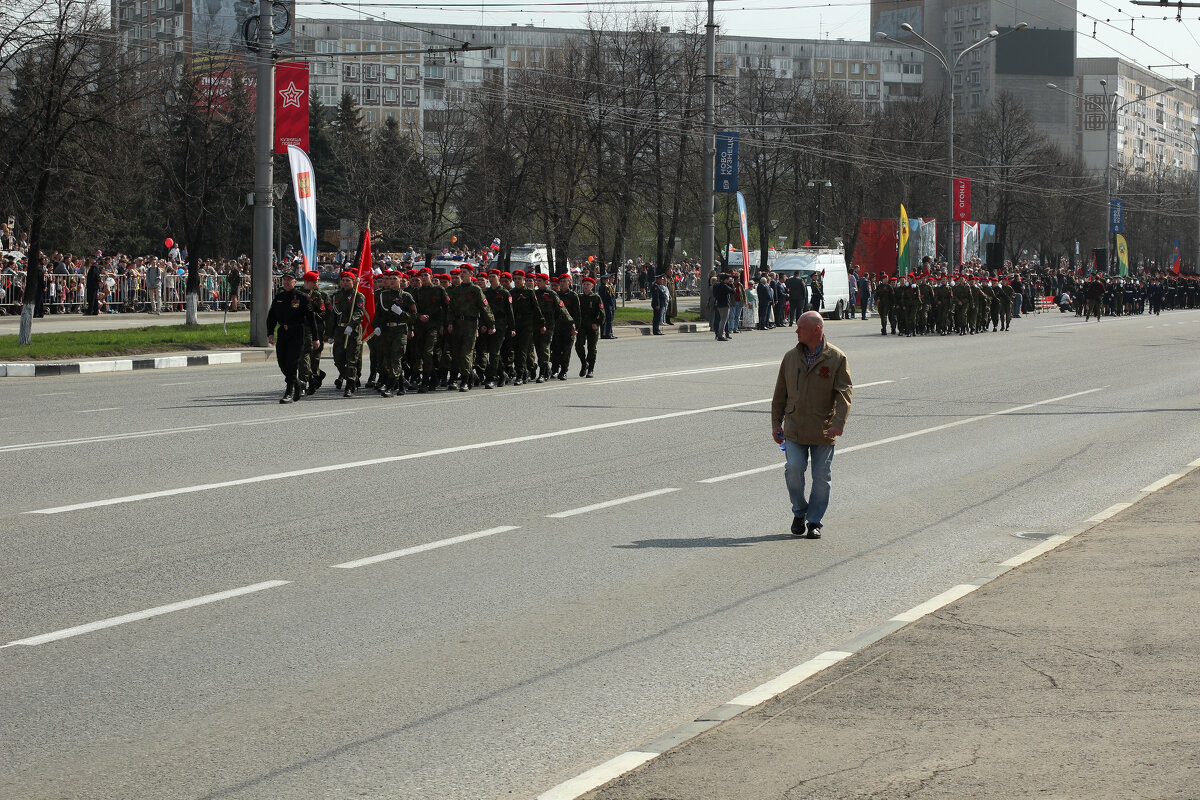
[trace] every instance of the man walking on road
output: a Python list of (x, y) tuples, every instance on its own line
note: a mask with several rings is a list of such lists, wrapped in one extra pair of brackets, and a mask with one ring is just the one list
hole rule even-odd
[[(852, 400), (852, 382), (845, 353), (825, 340), (821, 315), (814, 310), (802, 314), (797, 325), (797, 346), (784, 355), (778, 375), (771, 407), (772, 435), (775, 442), (783, 447), (786, 455), (785, 480), (792, 504), (793, 519), (791, 529), (792, 535), (817, 539), (821, 537), (822, 519), (829, 502), (832, 463), (836, 438), (842, 435)], [(805, 471), (811, 461), (812, 486), (809, 496), (805, 496)]]

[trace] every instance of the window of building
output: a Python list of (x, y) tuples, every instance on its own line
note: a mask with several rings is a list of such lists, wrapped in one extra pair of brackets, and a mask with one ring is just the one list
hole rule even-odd
[(466, 98), (465, 90), (460, 88), (456, 88), (446, 90), (446, 100), (450, 103), (460, 105), (464, 103)]
[(397, 117), (395, 111), (384, 111), (384, 117), (385, 121), (396, 121)]
[(878, 74), (878, 65), (875, 63), (868, 63), (866, 66), (866, 75), (873, 77)]
[(515, 48), (509, 49), (509, 61), (512, 63), (519, 63), (522, 59), (522, 54), (520, 50)]
[(868, 82), (866, 85), (866, 93), (868, 97), (875, 98), (879, 96), (879, 84), (874, 82)]
[(427, 86), (425, 89), (425, 97), (426, 101), (440, 101), (444, 100), (444, 91), (442, 87)]
[(343, 52), (348, 53), (354, 53), (358, 52), (358, 47), (357, 43), (353, 42), (345, 42), (343, 45)]
[(407, 82), (416, 82), (419, 78), (418, 66), (414, 65), (406, 65), (402, 67), (403, 75), (403, 80)]
[(969, 82), (972, 84), (979, 84), (981, 79), (981, 75), (980, 70), (975, 69), (970, 71), (969, 76)]
[(392, 87), (385, 87), (383, 90), (383, 101), (387, 104), (396, 104), (399, 100), (399, 89)]
[(960, 29), (953, 32), (953, 41), (954, 45), (963, 45), (963, 33)]
[(844, 62), (840, 61), (833, 61), (833, 75), (843, 75), (845, 71), (845, 66)]
[(379, 48), (376, 43), (368, 43), (364, 45), (364, 52), (377, 52)]
[(372, 86), (364, 86), (362, 94), (364, 105), (378, 105), (380, 96), (378, 87)]
[(857, 76), (861, 75), (862, 69), (862, 64), (855, 62), (850, 64), (850, 76)]
[(404, 88), (402, 92), (402, 101), (404, 106), (416, 106), (419, 102), (419, 90), (415, 88)]
[(369, 81), (379, 81), (380, 69), (379, 64), (363, 64), (362, 69), (363, 79)]
[(359, 80), (360, 74), (360, 64), (351, 62), (343, 64), (343, 80)]
[(394, 81), (398, 80), (399, 74), (399, 67), (392, 65), (388, 65), (384, 67), (383, 74), (385, 79), (389, 81)]
[(954, 23), (962, 23), (964, 19), (963, 7), (958, 7), (954, 9)]
[(976, 109), (980, 108), (981, 102), (981, 95), (978, 93), (972, 93), (970, 100), (970, 106), (972, 109)]
[(849, 93), (851, 97), (861, 97), (863, 93), (863, 85), (862, 81), (849, 81)]
[(531, 63), (541, 63), (541, 51), (538, 49), (532, 49), (528, 51), (528, 58)]
[(427, 79), (442, 79), (444, 76), (444, 69), (443, 65), (427, 64), (424, 67), (424, 77)]
[(378, 115), (376, 111), (372, 110), (367, 110), (365, 113), (365, 122), (369, 125), (375, 125), (378, 121)]
[(982, 35), (981, 30), (977, 28), (973, 28), (970, 32), (970, 35), (972, 43), (978, 42)]
[(338, 100), (338, 86), (331, 84), (320, 84), (313, 87), (321, 104), (327, 106), (333, 106), (337, 104)]
[(355, 104), (359, 104), (361, 100), (360, 87), (354, 86), (344, 87), (344, 94), (349, 95)]

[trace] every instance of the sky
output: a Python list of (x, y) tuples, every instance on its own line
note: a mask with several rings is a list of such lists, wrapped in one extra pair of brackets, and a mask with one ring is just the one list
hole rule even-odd
[[(1200, 74), (1200, 8), (1185, 9), (1183, 22), (1176, 21), (1174, 8), (1140, 7), (1123, 0), (1076, 0), (1079, 14), (1077, 49), (1078, 57), (1109, 57), (1117, 55), (1144, 66), (1152, 66), (1165, 77), (1180, 79)], [(502, 25), (531, 23), (539, 27), (583, 27), (589, 5), (585, 0), (485, 0), (471, 4), (469, 0), (423, 0), (364, 0), (360, 3), (335, 0), (297, 0), (299, 17), (380, 18), (407, 22)], [(719, 25), (726, 34), (807, 38), (866, 40), (871, 37), (868, 0), (715, 0)], [(666, 24), (676, 28), (705, 7), (690, 0), (660, 0), (642, 3), (631, 0), (592, 4), (593, 9), (659, 10)], [(1041, 0), (1050, 4), (1060, 0)]]

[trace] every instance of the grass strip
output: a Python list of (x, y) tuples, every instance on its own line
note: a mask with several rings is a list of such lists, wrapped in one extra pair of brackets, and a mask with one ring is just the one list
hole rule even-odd
[(31, 345), (23, 347), (18, 345), (16, 335), (0, 336), (0, 361), (41, 361), (57, 359), (122, 356), (152, 353), (221, 349), (242, 349), (250, 346), (250, 322), (230, 322), (224, 332), (221, 324), (157, 326), (117, 330), (56, 332), (39, 334), (35, 323)]

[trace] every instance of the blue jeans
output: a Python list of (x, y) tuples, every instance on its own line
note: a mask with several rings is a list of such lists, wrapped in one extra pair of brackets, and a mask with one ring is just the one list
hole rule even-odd
[(666, 307), (663, 308), (653, 309), (653, 320), (652, 331), (659, 334), (661, 326), (665, 321)]
[[(786, 456), (785, 479), (794, 515), (819, 526), (829, 503), (831, 475), (831, 468), (835, 445), (801, 445), (785, 439)], [(805, 472), (811, 459), (812, 487), (810, 495), (806, 500)]]
[(741, 303), (732, 303), (730, 309), (728, 323), (728, 332), (733, 333), (739, 330), (742, 312), (743, 307)]

